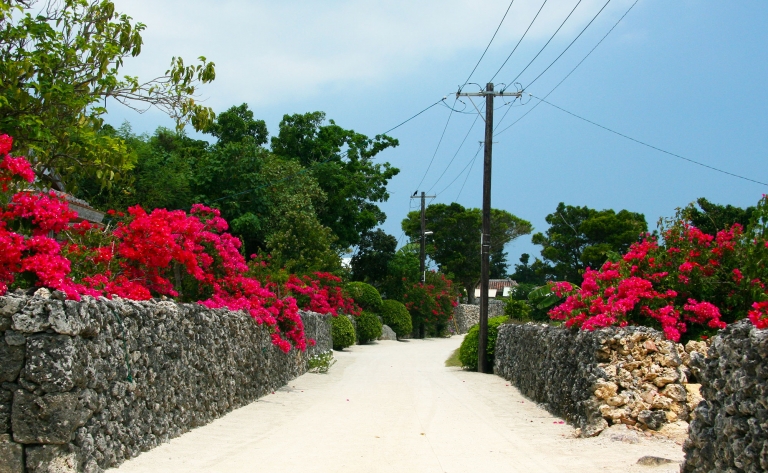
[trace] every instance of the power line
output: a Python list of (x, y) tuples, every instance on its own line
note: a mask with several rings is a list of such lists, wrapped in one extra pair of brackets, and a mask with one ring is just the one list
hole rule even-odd
[(452, 116), (453, 114), (455, 105), (458, 100), (457, 96), (453, 104), (450, 108), (451, 110), (449, 114), (445, 125), (432, 157), (427, 168), (424, 173), (417, 187), (419, 189), (427, 175), (433, 163), (444, 137)]
[[(561, 81), (544, 96), (545, 100), (550, 95), (567, 79), (578, 69), (581, 65), (597, 48), (619, 24), (640, 0), (636, 0), (608, 31), (597, 43)], [(510, 125), (499, 131), (494, 134), (494, 137), (497, 136), (510, 128), (519, 122), (535, 109), (542, 102), (537, 102), (536, 104), (514, 122)], [(507, 111), (499, 122), (500, 124), (509, 111), (508, 109)]]
[(567, 110), (544, 99), (531, 95), (534, 98), (574, 117), (629, 140), (660, 152), (692, 163), (727, 175), (762, 185), (768, 186), (768, 183), (763, 182), (749, 178), (723, 170), (677, 154), (670, 152), (634, 138), (587, 119)]
[[(472, 170), (474, 162), (476, 161), (477, 153), (473, 159), (472, 159), (469, 170), (466, 175), (465, 179), (455, 200), (457, 202), (467, 182)], [(479, 149), (478, 152), (479, 154)]]
[(482, 148), (482, 142), (481, 142), (474, 156), (471, 161), (467, 163), (467, 164), (453, 180), (444, 188), (439, 192), (436, 193), (436, 195), (440, 195), (448, 189), (464, 172), (470, 165), (470, 164), (474, 162)]
[(515, 83), (517, 80), (527, 69), (538, 57), (553, 39), (571, 16), (583, 0), (579, 0), (571, 11), (561, 24), (549, 39), (535, 56), (515, 78), (511, 83)]
[(550, 65), (546, 68), (534, 79), (526, 86), (526, 88), (531, 86), (534, 83), (556, 63), (565, 53), (581, 36), (597, 18), (612, 0), (607, 0), (603, 6), (592, 19), (560, 54), (555, 59)]
[(505, 13), (500, 22), (487, 46), (471, 72), (464, 83), (460, 88), (461, 89), (468, 83), (474, 73), (484, 57), (490, 47), (502, 25), (512, 6), (515, 0), (512, 0), (509, 5)]
[(503, 68), (512, 56), (522, 41), (525, 37), (539, 15), (546, 4), (548, 0), (544, 0), (544, 1), (538, 11), (520, 39), (511, 52), (494, 75), (489, 81), (491, 83)]
[(445, 174), (459, 153), (470, 134), (481, 115), (476, 115), (474, 120), (456, 152), (446, 167), (438, 178), (433, 184), (426, 192), (429, 193), (437, 184)]
[(386, 134), (396, 129), (412, 120), (428, 110), (446, 100), (446, 96), (441, 99), (417, 113), (389, 130), (385, 131), (382, 135)]

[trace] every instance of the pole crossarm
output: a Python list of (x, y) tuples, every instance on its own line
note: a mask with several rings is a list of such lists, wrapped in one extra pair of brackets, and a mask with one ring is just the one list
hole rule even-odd
[(513, 92), (491, 91), (481, 91), (477, 92), (457, 92), (456, 95), (457, 97), (462, 96), (472, 97), (475, 96), (500, 96), (521, 97), (523, 92)]

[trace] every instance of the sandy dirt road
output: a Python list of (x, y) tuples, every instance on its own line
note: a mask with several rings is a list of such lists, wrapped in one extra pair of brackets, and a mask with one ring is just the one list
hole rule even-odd
[[(444, 367), (444, 361), (461, 342), (460, 336), (446, 339), (383, 341), (371, 345), (350, 347), (344, 352), (334, 352), (337, 361), (328, 374), (305, 374), (276, 392), (121, 465), (116, 471), (123, 473), (156, 472), (414, 472), (676, 472), (683, 457), (681, 447), (671, 441), (645, 437), (637, 444), (628, 444), (601, 437), (589, 439), (573, 438), (574, 429), (523, 397), (502, 378)], [(645, 454), (673, 459), (676, 463), (655, 467), (636, 465), (637, 460)]]

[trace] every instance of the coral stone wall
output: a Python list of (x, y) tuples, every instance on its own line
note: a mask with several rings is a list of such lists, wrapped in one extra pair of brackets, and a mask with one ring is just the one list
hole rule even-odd
[(93, 471), (109, 468), (256, 399), (306, 371), (307, 357), (331, 349), (330, 325), (325, 315), (302, 313), (307, 335), (318, 343), (305, 354), (294, 350), (286, 354), (272, 345), (269, 331), (243, 313), (167, 301), (142, 302), (86, 298), (79, 302), (64, 299), (61, 294), (41, 289), (33, 297), (8, 295), (0, 299), (0, 472)]
[(689, 438), (684, 445), (686, 458), (681, 471), (688, 473), (699, 472), (757, 472), (768, 471), (768, 331), (756, 329), (749, 321), (741, 321), (726, 328), (714, 339), (706, 358), (698, 355), (692, 357), (692, 368), (701, 380), (701, 393), (704, 399), (694, 411), (694, 418), (690, 425)]
[[(645, 327), (611, 328), (594, 331), (580, 331), (538, 324), (505, 324), (500, 327), (496, 343), (495, 372), (510, 381), (525, 395), (579, 428), (584, 436), (595, 435), (611, 424), (622, 423), (657, 430), (667, 422), (688, 421), (692, 404), (696, 402), (695, 395), (689, 394), (687, 384), (689, 372), (686, 362), (691, 358), (683, 346), (666, 340), (660, 332)], [(693, 344), (688, 347), (689, 351), (702, 348)]]
[[(464, 334), (468, 332), (471, 327), (479, 323), (479, 305), (473, 304), (459, 304), (454, 309), (454, 317), (459, 334)], [(494, 317), (504, 315), (504, 302), (496, 300), (489, 300), (488, 317)]]

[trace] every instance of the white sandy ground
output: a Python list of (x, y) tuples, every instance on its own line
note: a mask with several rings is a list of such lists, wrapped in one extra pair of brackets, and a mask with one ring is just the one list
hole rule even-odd
[[(672, 441), (643, 437), (639, 444), (628, 444), (601, 437), (586, 439), (574, 438), (574, 429), (535, 405), (500, 377), (444, 367), (444, 361), (461, 342), (461, 338), (385, 341), (333, 353), (338, 361), (327, 374), (304, 374), (276, 392), (120, 465), (118, 473), (161, 472), (355, 472), (677, 472), (683, 458), (682, 447)], [(637, 460), (646, 454), (671, 459), (676, 463), (653, 467), (636, 465)]]

